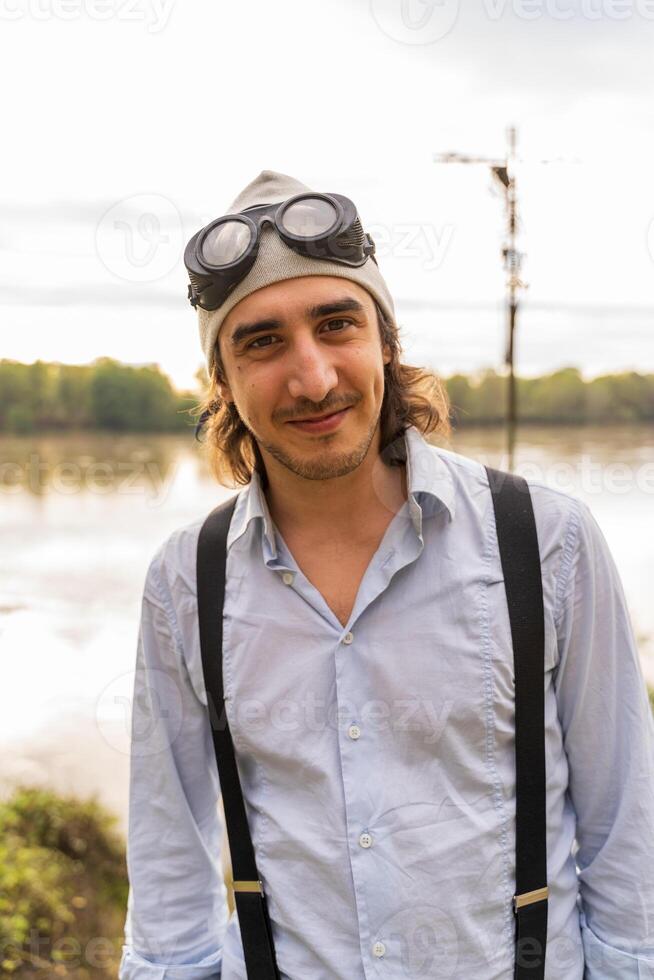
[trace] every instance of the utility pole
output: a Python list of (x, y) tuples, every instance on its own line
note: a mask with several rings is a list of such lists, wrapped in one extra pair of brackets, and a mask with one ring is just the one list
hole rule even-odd
[(434, 156), (434, 162), (451, 163), (482, 164), (489, 167), (493, 177), (501, 187), (505, 202), (506, 224), (506, 240), (502, 247), (502, 255), (506, 278), (507, 337), (505, 353), (505, 364), (508, 369), (508, 384), (506, 417), (507, 431), (508, 467), (512, 470), (514, 454), (518, 412), (515, 370), (515, 335), (517, 324), (519, 290), (528, 287), (520, 278), (520, 270), (524, 254), (518, 251), (516, 242), (518, 221), (516, 178), (515, 171), (517, 134), (514, 126), (507, 128), (507, 149), (505, 159), (500, 160), (455, 153), (438, 154)]

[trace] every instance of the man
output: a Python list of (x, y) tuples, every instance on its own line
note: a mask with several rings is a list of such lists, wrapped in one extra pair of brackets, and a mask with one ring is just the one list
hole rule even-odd
[[(241, 485), (228, 535), (223, 631), (225, 701), (260, 879), (264, 882), (279, 972), (283, 980), (401, 980), (406, 977), (508, 980), (514, 976), (515, 808), (514, 662), (505, 591), (487, 475), (480, 463), (430, 445), (425, 436), (447, 430), (447, 403), (437, 381), (428, 372), (402, 364), (392, 300), (348, 199), (296, 200), (310, 189), (286, 176), (265, 170), (237, 197), (228, 214), (190, 241), (185, 257), (211, 382), (203, 416), (215, 475)], [(541, 559), (545, 620), (545, 737), (549, 906), (545, 972), (546, 980), (638, 980), (654, 974), (654, 735), (641, 668), (618, 575), (601, 532), (583, 502), (530, 481)], [(222, 833), (217, 807), (220, 795), (200, 652), (195, 562), (203, 517), (169, 536), (151, 561), (145, 583), (135, 685), (128, 853), (130, 895), (121, 980), (246, 980), (238, 917), (229, 916), (219, 858)], [(323, 233), (333, 219), (346, 229), (325, 246)]]

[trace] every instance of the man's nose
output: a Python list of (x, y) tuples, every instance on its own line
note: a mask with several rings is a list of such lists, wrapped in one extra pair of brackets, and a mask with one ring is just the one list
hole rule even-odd
[(338, 382), (338, 376), (333, 364), (330, 352), (323, 347), (312, 337), (306, 337), (297, 340), (290, 364), (288, 382), (289, 394), (294, 398), (305, 398), (317, 404), (323, 401), (329, 391), (336, 387)]

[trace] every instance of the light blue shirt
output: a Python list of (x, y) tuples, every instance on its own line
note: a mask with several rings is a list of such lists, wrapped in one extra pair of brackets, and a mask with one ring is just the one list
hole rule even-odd
[[(227, 709), (260, 876), (264, 884), (282, 980), (401, 980), (406, 977), (512, 980), (514, 967), (515, 797), (513, 653), (491, 498), (482, 464), (430, 445), (414, 427), (406, 432), (408, 500), (389, 526), (361, 582), (350, 618), (344, 627), (297, 565), (273, 523), (257, 476), (240, 492), (229, 532), (224, 620), (224, 675)], [(654, 977), (654, 726), (621, 584), (605, 540), (585, 503), (529, 480), (537, 524), (545, 603), (545, 700), (549, 909), (546, 980), (641, 980)], [(153, 557), (146, 576), (138, 641), (133, 717), (128, 852), (130, 891), (120, 980), (246, 980), (237, 916), (229, 916), (220, 862), (219, 786), (203, 681), (196, 602), (196, 543), (204, 517), (173, 532)]]

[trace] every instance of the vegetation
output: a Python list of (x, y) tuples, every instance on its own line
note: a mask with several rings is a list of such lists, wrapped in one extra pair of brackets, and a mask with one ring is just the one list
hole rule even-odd
[[(545, 376), (534, 378), (520, 378), (516, 381), (520, 422), (548, 424), (633, 423), (654, 421), (654, 374), (640, 374), (632, 372), (601, 376), (588, 381), (584, 380), (577, 368), (569, 367)], [(498, 424), (504, 420), (506, 401), (506, 380), (491, 369), (474, 378), (458, 374), (446, 380), (455, 423)]]
[[(203, 367), (197, 372), (198, 392), (178, 392), (157, 365), (130, 366), (108, 358), (100, 358), (88, 365), (67, 365), (37, 361), (31, 365), (0, 359), (0, 432), (23, 434), (38, 431), (79, 429), (163, 432), (186, 431), (196, 424), (188, 409), (198, 403), (206, 378)], [(654, 374), (627, 372), (584, 380), (578, 369), (570, 367), (539, 378), (520, 378), (517, 383), (520, 419), (522, 423), (563, 424), (654, 422)], [(445, 380), (452, 405), (454, 425), (477, 424), (499, 425), (504, 420), (507, 384), (505, 378), (491, 369), (474, 376), (458, 374)]]
[(15, 978), (45, 979), (64, 977), (92, 980), (116, 976), (122, 946), (128, 888), (124, 844), (114, 828), (115, 819), (94, 800), (84, 801), (58, 795), (46, 789), (19, 786), (10, 798), (0, 804), (0, 975)]
[(88, 365), (67, 365), (38, 361), (29, 365), (7, 360), (0, 360), (0, 431), (21, 434), (44, 430), (101, 429), (116, 431), (181, 431), (193, 424), (186, 411), (196, 402), (194, 394), (175, 392), (170, 381), (156, 365), (134, 367), (106, 358), (101, 358)]

